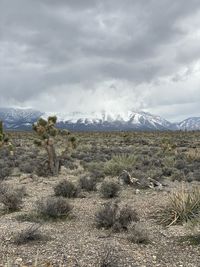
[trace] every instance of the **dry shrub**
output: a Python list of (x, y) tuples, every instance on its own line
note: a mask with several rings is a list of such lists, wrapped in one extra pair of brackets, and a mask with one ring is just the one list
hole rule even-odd
[[(119, 230), (122, 229), (123, 229), (127, 230), (128, 226), (129, 225), (133, 222), (139, 221), (139, 218), (137, 212), (130, 207), (126, 205), (125, 207), (121, 208), (121, 209), (118, 216), (117, 221), (118, 226), (119, 224)], [(116, 227), (115, 227), (116, 229), (118, 228)]]
[(98, 266), (101, 267), (117, 267), (119, 266), (118, 261), (119, 263), (119, 258), (117, 256), (115, 252), (111, 247), (107, 247), (101, 256), (100, 263)]
[(80, 178), (79, 181), (80, 188), (85, 190), (88, 191), (96, 191), (96, 186), (97, 182), (95, 178), (94, 177), (90, 177), (84, 176)]
[(79, 193), (79, 189), (76, 185), (71, 182), (67, 180), (64, 180), (60, 182), (55, 186), (54, 191), (56, 196), (60, 196), (68, 198), (72, 198), (77, 197)]
[(149, 237), (147, 232), (143, 225), (140, 223), (133, 223), (135, 224), (131, 224), (129, 228), (128, 226), (128, 234), (127, 238), (130, 242), (138, 244), (145, 244), (149, 243)]
[(135, 221), (135, 222), (140, 220), (139, 219), (137, 212), (131, 208), (127, 206), (124, 207), (120, 209), (117, 203), (108, 202), (104, 204), (103, 208), (102, 208), (98, 211), (97, 212), (95, 216), (96, 225), (99, 229), (100, 228), (102, 227), (107, 229), (109, 228), (113, 228), (113, 230), (118, 231), (123, 230), (127, 230), (129, 224)]
[(200, 149), (198, 148), (190, 148), (187, 152), (186, 154), (187, 160), (191, 162), (196, 161), (200, 161)]
[(21, 209), (22, 205), (22, 200), (25, 194), (24, 189), (25, 188), (14, 188), (5, 184), (1, 184), (0, 187), (0, 202), (4, 204), (6, 210), (10, 211), (8, 212), (13, 212)]
[(39, 227), (40, 229), (41, 225), (34, 225), (34, 224), (19, 232), (14, 238), (14, 243), (18, 245), (26, 244), (27, 243), (33, 241), (39, 241), (43, 239), (43, 236), (39, 230)]
[(37, 203), (37, 213), (41, 216), (48, 219), (48, 218), (57, 219), (63, 219), (68, 217), (72, 210), (72, 207), (66, 199), (62, 197), (48, 197), (38, 202)]
[(7, 167), (9, 166), (3, 166), (6, 164), (2, 165), (4, 164), (0, 165), (0, 180), (3, 180), (11, 174), (11, 168)]
[(100, 194), (101, 192), (102, 197), (107, 198), (112, 198), (117, 196), (119, 192), (120, 188), (120, 186), (116, 183), (112, 181), (107, 181), (103, 182), (100, 189)]

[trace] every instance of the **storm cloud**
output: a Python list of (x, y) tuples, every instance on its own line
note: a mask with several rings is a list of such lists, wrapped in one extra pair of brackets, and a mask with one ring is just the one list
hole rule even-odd
[(13, 0), (0, 0), (0, 106), (9, 106), (30, 107), (44, 111), (59, 111), (63, 112), (80, 111), (111, 110), (115, 112), (125, 111), (129, 109), (140, 109), (161, 115), (170, 120), (179, 120), (189, 116), (200, 116), (199, 108), (200, 102), (200, 0), (194, 0), (147, 0)]

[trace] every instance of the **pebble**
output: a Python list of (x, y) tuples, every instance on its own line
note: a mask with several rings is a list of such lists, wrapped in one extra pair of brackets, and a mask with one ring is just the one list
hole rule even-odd
[(139, 188), (138, 190), (137, 188), (135, 191), (135, 194), (139, 194), (140, 192)]
[(19, 264), (19, 266), (22, 262), (23, 261), (22, 258), (17, 258), (14, 263), (15, 264)]

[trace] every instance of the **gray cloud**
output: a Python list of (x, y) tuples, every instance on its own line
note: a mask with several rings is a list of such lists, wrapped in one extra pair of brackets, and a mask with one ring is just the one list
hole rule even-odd
[[(0, 0), (0, 105), (30, 106), (51, 111), (71, 111), (78, 110), (113, 109), (117, 108), (122, 110), (140, 108), (160, 114), (167, 118), (174, 120), (183, 116), (198, 115), (196, 109), (191, 107), (200, 105), (200, 35), (199, 28), (200, 2), (196, 0), (181, 0), (177, 1), (169, 0), (151, 0), (147, 1), (141, 0), (67, 0), (14, 0)], [(182, 106), (187, 105), (187, 112), (183, 111)]]

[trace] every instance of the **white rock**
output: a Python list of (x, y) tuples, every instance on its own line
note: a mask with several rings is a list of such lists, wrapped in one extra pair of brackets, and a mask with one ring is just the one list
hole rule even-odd
[(23, 260), (21, 259), (23, 258), (17, 258), (14, 263), (15, 264), (21, 264)]

